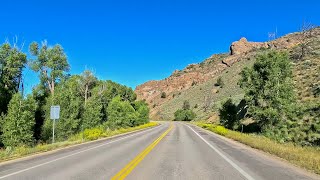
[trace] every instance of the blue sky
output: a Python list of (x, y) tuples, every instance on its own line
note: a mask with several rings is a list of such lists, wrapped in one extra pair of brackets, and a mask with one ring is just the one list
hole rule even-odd
[[(102, 79), (110, 79), (129, 86), (133, 87), (149, 80), (157, 80), (167, 77), (176, 69), (181, 69), (190, 63), (199, 62), (215, 53), (228, 52), (230, 43), (244, 37), (251, 41), (267, 41), (268, 33), (278, 29), (278, 35), (283, 35), (298, 30), (304, 20), (320, 26), (320, 0), (306, 0), (302, 1), (294, 0), (243, 1), (185, 0), (160, 0), (156, 1), (148, 0), (113, 0), (99, 1), (95, 0), (85, 1), (60, 0), (48, 1), (18, 1), (0, 1), (0, 39), (3, 43), (7, 38), (10, 42), (17, 35), (19, 42), (25, 44), (24, 51), (28, 52), (28, 45), (33, 41), (47, 40), (49, 44), (61, 44), (64, 48), (71, 66), (71, 74), (81, 73), (86, 67), (94, 71), (97, 76)], [(32, 87), (38, 83), (37, 75), (27, 70), (24, 74), (26, 90), (30, 91)]]

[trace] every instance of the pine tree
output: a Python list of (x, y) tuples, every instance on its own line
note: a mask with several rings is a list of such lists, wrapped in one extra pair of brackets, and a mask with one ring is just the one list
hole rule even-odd
[(25, 100), (20, 93), (14, 95), (9, 104), (8, 113), (4, 120), (3, 127), (3, 132), (2, 136), (3, 142), (6, 147), (10, 146), (13, 147), (24, 145), (31, 145), (34, 141), (33, 132), (33, 128), (35, 124), (35, 117), (36, 103), (34, 99), (29, 95)]

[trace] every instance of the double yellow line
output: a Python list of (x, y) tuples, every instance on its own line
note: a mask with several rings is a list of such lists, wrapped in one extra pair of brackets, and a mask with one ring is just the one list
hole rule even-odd
[(143, 151), (138, 155), (129, 163), (113, 177), (112, 176), (111, 180), (121, 180), (125, 179), (138, 164), (144, 159), (147, 155), (162, 139), (172, 130), (173, 126), (173, 124), (171, 124), (169, 128), (161, 135), (151, 144)]

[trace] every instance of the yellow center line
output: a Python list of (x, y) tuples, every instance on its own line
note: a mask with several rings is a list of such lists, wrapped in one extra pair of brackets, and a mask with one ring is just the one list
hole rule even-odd
[(152, 143), (138, 155), (130, 162), (121, 170), (114, 176), (110, 179), (112, 180), (121, 180), (125, 179), (138, 164), (142, 161), (155, 146), (171, 131), (173, 127), (173, 124), (171, 124), (169, 128), (162, 134)]

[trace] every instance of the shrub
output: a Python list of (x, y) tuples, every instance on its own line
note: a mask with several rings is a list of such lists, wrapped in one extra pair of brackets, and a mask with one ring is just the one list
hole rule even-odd
[(131, 102), (126, 101), (122, 101), (120, 97), (118, 96), (114, 98), (113, 98), (111, 102), (109, 104), (107, 110), (108, 117), (108, 121), (115, 123), (115, 125), (119, 126), (120, 127), (131, 127), (135, 126), (139, 124), (138, 117), (139, 119), (139, 113), (135, 111), (135, 110), (130, 103)]
[(189, 121), (193, 120), (196, 116), (196, 114), (191, 110), (190, 109), (188, 110), (178, 109), (180, 110), (177, 110), (174, 114), (175, 119), (173, 120), (178, 121)]
[(190, 104), (188, 100), (185, 100), (182, 107), (183, 110), (189, 110), (190, 108)]
[(224, 83), (221, 77), (220, 77), (217, 79), (217, 83), (216, 81), (215, 86), (220, 86), (222, 88), (224, 85)]
[(227, 134), (228, 130), (222, 126), (217, 126), (214, 128), (214, 132), (218, 134), (223, 135), (223, 136)]
[(104, 131), (100, 128), (95, 128), (91, 129), (86, 129), (83, 133), (85, 134), (83, 135), (85, 139), (90, 140), (95, 140), (102, 136), (103, 132)]
[(226, 127), (227, 128), (232, 129), (236, 129), (235, 125), (239, 124), (238, 123), (237, 110), (237, 106), (231, 101), (233, 100), (229, 98), (224, 104), (223, 104), (221, 109), (219, 109), (220, 117), (220, 124)]
[(149, 112), (150, 110), (147, 103), (144, 101), (135, 101), (133, 104), (134, 109), (135, 109), (138, 114), (138, 122), (135, 124), (139, 125), (144, 124), (148, 122), (149, 122)]
[(166, 96), (167, 96), (165, 92), (162, 92), (161, 94), (161, 98), (166, 98)]

